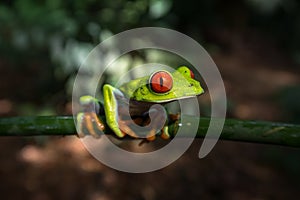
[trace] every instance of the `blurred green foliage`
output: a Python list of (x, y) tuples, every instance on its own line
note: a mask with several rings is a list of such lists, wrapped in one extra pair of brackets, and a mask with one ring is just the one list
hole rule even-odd
[(18, 51), (21, 52), (19, 56), (27, 57), (23, 54), (29, 50), (39, 50), (49, 51), (54, 39), (59, 37), (64, 45), (71, 39), (92, 44), (97, 44), (103, 40), (108, 33), (114, 34), (132, 28), (146, 26), (160, 26), (174, 28), (185, 33), (194, 35), (197, 39), (206, 38), (210, 29), (224, 27), (242, 29), (246, 27), (251, 27), (266, 33), (272, 33), (272, 37), (280, 42), (279, 43), (294, 51), (295, 55), (299, 52), (300, 40), (298, 36), (300, 33), (300, 23), (299, 2), (291, 0), (284, 1), (276, 0), (270, 0), (264, 1), (250, 0), (226, 2), (220, 0), (208, 1), (184, 1), (176, 0), (172, 1), (168, 0), (164, 1), (154, 0), (130, 0), (102, 1), (92, 0), (84, 1), (76, 0), (72, 1), (50, 0), (39, 1), (33, 0), (18, 0), (14, 1), (2, 1), (0, 4), (0, 22), (1, 26), (0, 33), (0, 45), (1, 55), (11, 56)]
[(17, 84), (8, 86), (1, 91), (0, 97), (11, 99), (15, 102), (21, 102), (45, 104), (44, 106), (63, 104), (68, 102), (74, 76), (80, 64), (95, 45), (112, 35), (133, 28), (147, 26), (157, 26), (171, 28), (182, 32), (192, 37), (208, 47), (212, 46), (221, 49), (226, 47), (226, 42), (220, 40), (214, 35), (221, 34), (223, 29), (246, 32), (250, 29), (266, 35), (286, 50), (287, 54), (293, 57), (295, 61), (300, 61), (300, 21), (299, 2), (292, 0), (269, 0), (263, 1), (253, 0), (233, 1), (209, 0), (205, 1), (155, 0), (117, 0), (113, 1), (105, 0), (101, 1), (93, 0), (82, 1), (78, 0), (71, 1), (51, 0), (23, 0), (9, 1), (0, 2), (0, 69), (21, 75), (34, 76), (34, 79), (23, 80), (30, 86), (22, 86), (26, 92), (11, 92), (10, 88), (21, 87)]
[[(0, 112), (7, 103), (14, 108), (8, 115), (53, 115), (70, 114), (70, 108), (71, 94), (74, 78), (79, 67), (91, 49), (105, 39), (112, 35), (132, 28), (148, 26), (156, 26), (174, 29), (186, 34), (197, 40), (210, 51), (222, 51), (226, 53), (230, 50), (230, 39), (234, 40), (238, 33), (243, 34), (246, 41), (253, 34), (258, 34), (280, 48), (280, 52), (289, 58), (293, 62), (300, 63), (300, 2), (295, 0), (236, 0), (232, 1), (214, 0), (198, 1), (194, 0), (66, 0), (1, 0), (0, 5)], [(256, 189), (261, 190), (261, 185), (268, 175), (264, 169), (256, 168), (252, 162), (256, 162), (247, 151), (252, 152), (254, 146), (246, 146), (244, 150), (240, 151), (229, 145), (219, 149), (221, 161), (212, 159), (217, 168), (202, 164), (198, 166), (204, 167), (204, 181), (199, 181), (194, 175), (196, 167), (185, 167), (192, 165), (188, 159), (182, 162), (192, 180), (192, 184), (204, 189), (211, 188), (214, 181), (218, 187), (213, 187), (211, 193), (222, 196), (222, 189), (217, 189), (221, 185), (229, 185), (234, 192), (238, 192), (245, 180), (239, 182), (245, 177), (258, 174), (245, 190), (256, 195)], [(289, 176), (295, 181), (299, 176), (299, 152), (283, 151), (276, 146), (269, 151), (262, 154), (265, 149), (257, 148), (255, 152), (260, 153), (263, 162), (279, 168), (279, 172)], [(276, 99), (287, 119), (293, 122), (300, 122), (300, 109), (299, 105), (300, 93), (300, 86), (286, 88), (281, 91)], [(153, 61), (175, 63), (172, 56), (162, 53), (158, 56), (149, 50), (148, 55), (141, 53), (133, 52), (134, 56), (120, 59), (117, 64), (126, 65), (131, 62), (143, 62), (140, 60), (151, 57)], [(8, 172), (15, 172), (23, 180), (27, 180), (26, 173), (19, 169), (21, 165), (14, 163), (9, 166), (8, 158), (20, 158), (16, 156), (9, 156), (7, 148), (11, 144), (4, 140), (2, 152), (6, 163), (3, 167), (9, 167)], [(280, 197), (276, 186), (274, 194), (272, 181), (277, 179), (270, 179), (270, 190), (276, 199)], [(117, 177), (118, 189), (123, 188), (126, 182), (122, 181), (122, 177)], [(216, 170), (213, 175), (205, 176), (206, 168)], [(209, 107), (204, 106), (200, 108), (202, 113), (206, 114), (210, 112)], [(224, 175), (230, 179), (226, 182), (216, 179)], [(181, 176), (178, 180), (188, 186), (185, 182), (188, 178)], [(9, 181), (13, 180), (11, 173), (2, 173), (7, 175)], [(229, 98), (229, 110), (235, 105)], [(171, 173), (171, 182), (179, 178)], [(73, 184), (61, 186), (55, 182), (55, 186), (62, 188)], [(52, 165), (58, 167), (60, 172), (63, 165)], [(44, 188), (44, 182), (36, 182)], [(98, 178), (93, 171), (91, 177), (96, 177), (98, 182)], [(68, 175), (69, 169), (61, 172)], [(124, 176), (125, 181), (133, 179)], [(81, 186), (76, 191), (84, 191)], [(8, 191), (18, 191), (9, 187)], [(68, 194), (64, 188), (62, 194)], [(67, 188), (74, 196), (74, 191)], [(237, 166), (233, 167), (229, 160)], [(240, 166), (239, 161), (246, 164)], [(11, 186), (12, 182), (4, 185)], [(248, 173), (249, 169), (255, 173)], [(289, 65), (290, 68), (298, 65)], [(111, 76), (111, 81), (116, 81)], [(123, 190), (128, 192), (128, 187)], [(57, 152), (57, 155), (65, 155)], [(181, 183), (178, 189), (182, 189)], [(53, 191), (53, 185), (49, 188)], [(244, 196), (238, 196), (240, 200)], [(21, 186), (22, 190), (27, 187)], [(231, 95), (236, 92), (232, 90)], [(51, 178), (58, 176), (47, 176)], [(285, 189), (291, 185), (287, 184)], [(199, 189), (193, 191), (198, 193)], [(189, 195), (187, 191), (184, 196)], [(185, 173), (183, 169), (180, 173)]]

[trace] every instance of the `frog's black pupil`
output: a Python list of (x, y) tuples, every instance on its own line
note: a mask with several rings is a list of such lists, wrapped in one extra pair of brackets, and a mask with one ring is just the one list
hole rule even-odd
[(160, 77), (160, 87), (163, 87), (163, 79), (164, 78)]

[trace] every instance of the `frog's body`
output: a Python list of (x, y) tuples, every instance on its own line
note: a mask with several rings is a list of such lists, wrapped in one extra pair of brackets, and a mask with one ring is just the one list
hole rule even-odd
[[(118, 137), (123, 137), (128, 134), (134, 137), (139, 137), (137, 133), (130, 126), (133, 121), (128, 119), (137, 119), (139, 125), (145, 125), (143, 121), (145, 117), (150, 115), (151, 119), (151, 124), (147, 138), (149, 140), (153, 140), (158, 129), (162, 129), (161, 138), (169, 138), (168, 129), (165, 117), (165, 110), (160, 107), (151, 107), (156, 104), (163, 104), (172, 101), (195, 96), (202, 94), (204, 92), (198, 81), (194, 79), (194, 74), (189, 68), (182, 66), (172, 73), (165, 71), (154, 72), (151, 76), (147, 76), (133, 80), (124, 84), (118, 88), (105, 84), (103, 88), (104, 106), (106, 121), (108, 125)], [(94, 128), (94, 123), (99, 130), (104, 130), (104, 126), (94, 112), (89, 109), (84, 112), (79, 113), (77, 116), (77, 120), (79, 136), (84, 136), (83, 129), (84, 125), (90, 135), (98, 136), (97, 132)], [(80, 98), (80, 103), (86, 107), (84, 108), (91, 108), (91, 104), (98, 102), (98, 100), (90, 96), (84, 96)], [(159, 127), (163, 120), (163, 127)]]

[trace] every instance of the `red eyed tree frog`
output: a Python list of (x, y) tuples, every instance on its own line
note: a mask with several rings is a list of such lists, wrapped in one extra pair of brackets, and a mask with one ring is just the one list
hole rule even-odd
[[(168, 125), (164, 117), (165, 111), (158, 108), (151, 109), (154, 104), (164, 104), (173, 101), (196, 96), (202, 94), (204, 91), (199, 82), (195, 80), (193, 72), (187, 66), (183, 66), (171, 73), (163, 70), (154, 72), (151, 75), (136, 79), (122, 85), (118, 89), (108, 84), (103, 85), (104, 107), (106, 123), (113, 132), (120, 138), (124, 137), (127, 134), (133, 137), (140, 137), (131, 127), (131, 123), (135, 123), (141, 125), (145, 125), (145, 118), (149, 118), (152, 113), (151, 122), (152, 126), (150, 127), (146, 137), (148, 141), (154, 140), (157, 132), (161, 129), (160, 136), (167, 140), (170, 136), (168, 132)], [(84, 111), (77, 114), (77, 127), (79, 138), (89, 134), (95, 137), (99, 137), (99, 130), (103, 131), (105, 128), (104, 124), (97, 115), (94, 109), (95, 103), (97, 108), (101, 105), (97, 99), (91, 96), (82, 96), (79, 101), (84, 108)], [(163, 121), (162, 126), (158, 125)]]

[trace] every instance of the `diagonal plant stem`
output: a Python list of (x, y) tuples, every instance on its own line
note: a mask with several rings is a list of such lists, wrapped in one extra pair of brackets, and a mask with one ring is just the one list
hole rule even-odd
[[(219, 138), (222, 140), (228, 140), (248, 142), (271, 144), (276, 144), (285, 146), (300, 147), (300, 125), (263, 121), (252, 121), (233, 119), (226, 119), (222, 133)], [(35, 117), (22, 117), (0, 118), (0, 136), (37, 136), (50, 135), (55, 136), (76, 135), (76, 131), (73, 116), (37, 116)], [(198, 130), (196, 137), (199, 138), (204, 138), (210, 122), (210, 118), (201, 117)], [(170, 124), (170, 130), (171, 134), (178, 128), (178, 124)], [(195, 121), (195, 117), (189, 116), (184, 116), (187, 124), (189, 121)], [(104, 134), (111, 134), (111, 130), (107, 130)], [(189, 132), (185, 136), (190, 137)], [(185, 127), (185, 124), (181, 125)]]

